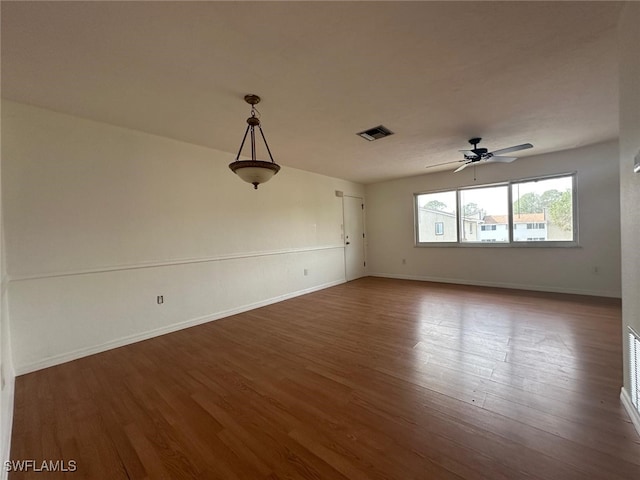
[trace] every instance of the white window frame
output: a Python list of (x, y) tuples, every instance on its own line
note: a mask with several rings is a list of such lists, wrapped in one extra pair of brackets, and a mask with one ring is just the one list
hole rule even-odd
[[(578, 201), (577, 172), (570, 172), (533, 177), (488, 184), (457, 187), (452, 188), (417, 192), (413, 194), (414, 216), (414, 246), (430, 248), (436, 247), (477, 248), (579, 248)], [(461, 229), (460, 224), (457, 230), (457, 242), (419, 242), (418, 237), (419, 226), (418, 205), (418, 200), (419, 195), (447, 192), (456, 192), (456, 214), (458, 222), (461, 223), (461, 191), (469, 189), (476, 189), (497, 186), (507, 186), (508, 216), (508, 241), (502, 242), (479, 241), (475, 242), (463, 242), (461, 238)], [(573, 239), (552, 241), (544, 240), (520, 241), (514, 242), (513, 237), (514, 224), (513, 219), (513, 209), (512, 186), (521, 183), (553, 179), (564, 177), (572, 177), (572, 227)]]

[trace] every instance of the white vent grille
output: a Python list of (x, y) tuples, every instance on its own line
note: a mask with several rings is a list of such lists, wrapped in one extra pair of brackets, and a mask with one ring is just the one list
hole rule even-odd
[(639, 406), (640, 398), (640, 338), (633, 329), (629, 329), (629, 362), (631, 382), (631, 397), (632, 403), (637, 410), (640, 411), (640, 404)]
[(377, 126), (356, 134), (369, 141), (373, 141), (377, 139), (383, 138), (395, 134), (387, 128), (382, 125)]

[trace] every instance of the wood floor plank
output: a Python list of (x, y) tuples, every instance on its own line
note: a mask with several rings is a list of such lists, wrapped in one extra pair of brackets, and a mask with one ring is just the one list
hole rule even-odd
[[(621, 309), (619, 300), (588, 297), (364, 277), (352, 282), (16, 378), (11, 459), (77, 461), (77, 472), (53, 472), (46, 478), (268, 480), (302, 479), (331, 480), (522, 480), (626, 480), (640, 478), (640, 441), (619, 400), (621, 380)], [(32, 472), (11, 472), (10, 479), (45, 478)]]

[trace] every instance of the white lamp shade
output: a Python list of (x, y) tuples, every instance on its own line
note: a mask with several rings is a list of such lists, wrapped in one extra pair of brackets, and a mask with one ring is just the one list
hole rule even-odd
[(280, 166), (272, 162), (256, 160), (247, 160), (243, 161), (236, 161), (229, 164), (229, 168), (241, 178), (245, 182), (253, 184), (257, 190), (258, 185), (266, 182), (272, 178), (280, 169)]

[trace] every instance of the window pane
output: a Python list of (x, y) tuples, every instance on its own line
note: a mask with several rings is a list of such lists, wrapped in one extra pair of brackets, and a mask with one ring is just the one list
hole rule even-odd
[(417, 239), (418, 243), (445, 242), (457, 242), (456, 191), (452, 192), (444, 192), (416, 195), (417, 221)]
[(560, 177), (512, 184), (513, 216), (513, 242), (540, 241), (574, 241), (573, 220), (573, 176)]
[(508, 242), (509, 238), (508, 231), (508, 186), (502, 186), (460, 190), (462, 222), (464, 226), (461, 242)]

